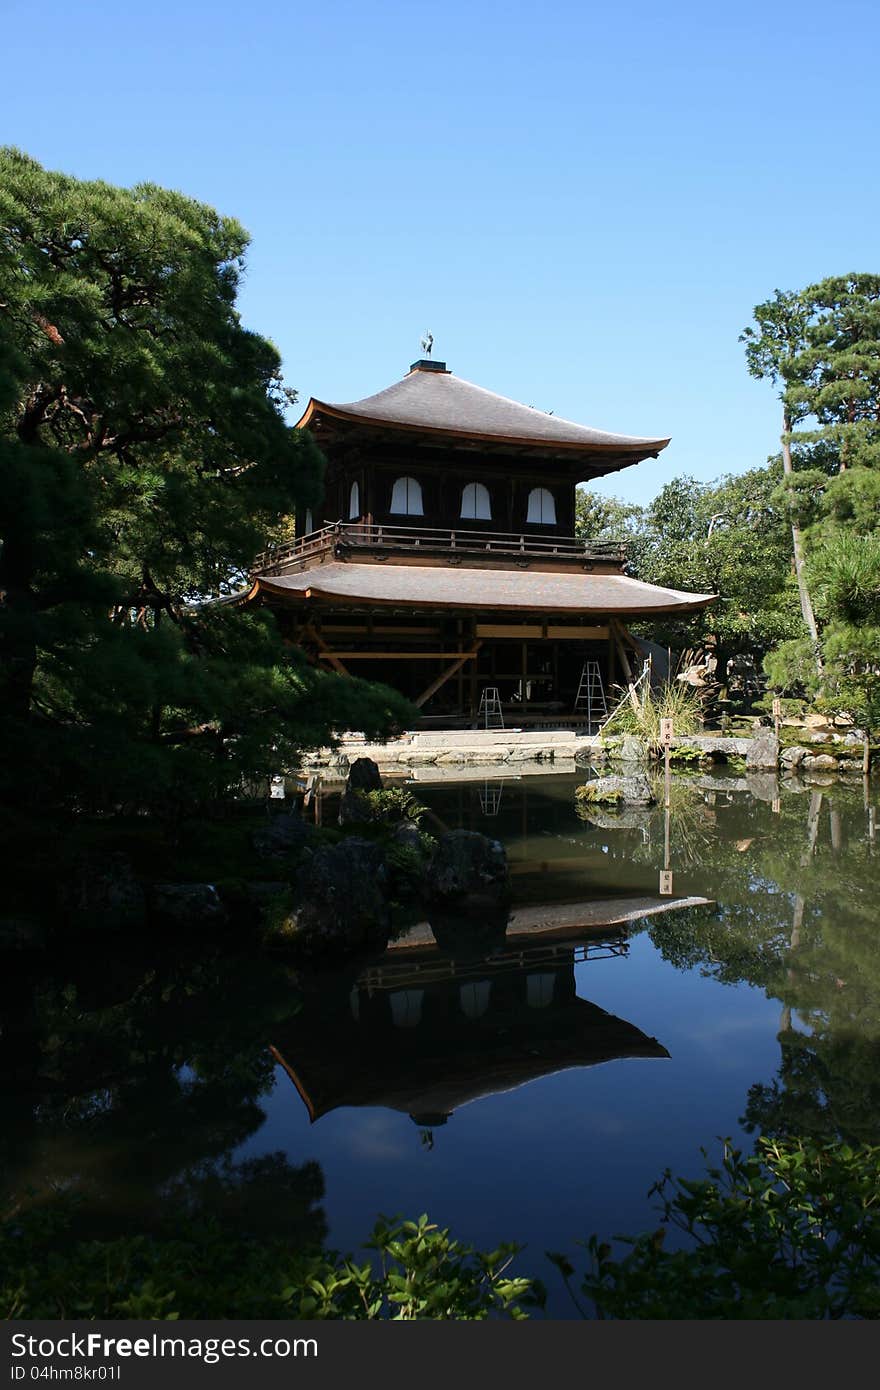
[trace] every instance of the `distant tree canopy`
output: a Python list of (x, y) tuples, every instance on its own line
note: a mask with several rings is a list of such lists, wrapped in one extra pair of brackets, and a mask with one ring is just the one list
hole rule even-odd
[(312, 671), (282, 647), (271, 617), (195, 604), (238, 587), (255, 553), (296, 509), (316, 502), (323, 462), (311, 439), (287, 425), (282, 409), (294, 395), (283, 386), (277, 349), (242, 325), (235, 303), (248, 239), (240, 224), (182, 195), (148, 184), (128, 190), (51, 173), (14, 149), (0, 155), (0, 704), (7, 748), (3, 775), (10, 793), (38, 774), (43, 792), (76, 784), (78, 797), (154, 799), (222, 793), (249, 772), (257, 776), (290, 762), (298, 745), (324, 741), (335, 724), (385, 730), (404, 707), (392, 692)]
[[(676, 623), (682, 643), (713, 637), (723, 658), (746, 652), (759, 658), (780, 640), (800, 632), (796, 590), (791, 575), (791, 540), (784, 500), (780, 496), (781, 468), (777, 462), (705, 485), (686, 475), (668, 482), (647, 508), (625, 507), (625, 514), (614, 512), (615, 499), (596, 499), (601, 503), (610, 503), (609, 516), (622, 519), (606, 532), (626, 541), (630, 572), (649, 582), (690, 591), (719, 594), (719, 601), (692, 620)], [(580, 492), (578, 516), (584, 518), (583, 535), (592, 534), (588, 525), (596, 512), (589, 493)]]
[(880, 725), (880, 275), (854, 274), (826, 279), (799, 292), (780, 293), (754, 309), (754, 323), (742, 333), (749, 373), (778, 386), (781, 405), (781, 450), (764, 465), (705, 484), (684, 476), (667, 484), (648, 507), (638, 507), (580, 489), (577, 508), (578, 535), (625, 539), (632, 573), (650, 581), (684, 589), (719, 593), (719, 601), (677, 629), (685, 642), (713, 635), (722, 656), (746, 652), (763, 661), (771, 685), (778, 690), (823, 697), (827, 703), (851, 709), (874, 726)]

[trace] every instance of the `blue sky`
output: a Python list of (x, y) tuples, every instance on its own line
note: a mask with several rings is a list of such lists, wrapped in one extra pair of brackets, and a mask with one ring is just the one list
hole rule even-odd
[(877, 85), (880, 9), (875, 3), (746, 3), (724, 8), (692, 3), (618, 3), (354, 0), (234, 5), (227, 0), (43, 3), (3, 0), (4, 76), (0, 98), (0, 140), (17, 145), (49, 167), (124, 184), (147, 180), (174, 186), (239, 218), (253, 236), (241, 309), (248, 324), (279, 344), (287, 382), (301, 393), (341, 402), (371, 393), (403, 375), (426, 328), (453, 372), (514, 398), (601, 428), (673, 438), (663, 456), (608, 479), (602, 490), (647, 502), (670, 477), (687, 472), (703, 479), (760, 464), (776, 446), (779, 411), (771, 388), (747, 377), (738, 336), (759, 300), (832, 273), (878, 269)]

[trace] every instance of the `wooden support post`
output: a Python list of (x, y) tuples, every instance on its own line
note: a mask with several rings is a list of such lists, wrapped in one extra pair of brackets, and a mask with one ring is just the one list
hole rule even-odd
[(615, 639), (618, 654), (626, 681), (627, 681), (629, 698), (635, 713), (639, 714), (641, 710), (632, 672), (622, 637), (620, 626), (616, 619), (610, 619), (610, 626)]
[(461, 670), (467, 662), (473, 660), (476, 656), (482, 643), (477, 641), (474, 650), (459, 655), (415, 700), (414, 704), (420, 708), (453, 676)]
[(351, 674), (328, 645), (317, 630), (311, 624), (303, 627), (303, 633), (315, 642), (319, 650), (320, 656), (330, 664), (332, 668), (342, 675), (348, 676)]

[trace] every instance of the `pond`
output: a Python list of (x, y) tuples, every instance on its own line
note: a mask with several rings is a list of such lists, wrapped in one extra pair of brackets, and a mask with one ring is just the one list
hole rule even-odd
[[(432, 825), (478, 829), (504, 842), (512, 871), (514, 902), (504, 945), (443, 954), (423, 922), (369, 967), (307, 976), (281, 963), (197, 942), (158, 954), (142, 941), (89, 963), (74, 955), (35, 977), (7, 975), (2, 982), (4, 1098), (0, 1201), (37, 1201), (48, 1189), (75, 1188), (90, 1205), (90, 1230), (145, 1229), (168, 1196), (295, 1239), (309, 1232), (344, 1250), (360, 1247), (378, 1213), (429, 1216), (483, 1249), (511, 1239), (526, 1245), (517, 1268), (547, 1280), (554, 1317), (572, 1312), (544, 1251), (563, 1250), (577, 1258), (576, 1240), (649, 1229), (657, 1218), (647, 1191), (665, 1168), (691, 1176), (702, 1170), (701, 1149), (728, 1135), (750, 1148), (756, 1134), (792, 1131), (880, 1142), (880, 839), (876, 827), (876, 785), (814, 785), (722, 775), (675, 778), (670, 808), (577, 817), (574, 776), (540, 776), (415, 786)], [(672, 892), (661, 892), (661, 871), (669, 868)]]

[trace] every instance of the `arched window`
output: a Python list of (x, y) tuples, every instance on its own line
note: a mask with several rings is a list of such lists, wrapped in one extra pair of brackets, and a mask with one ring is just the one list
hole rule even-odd
[(491, 990), (491, 981), (484, 980), (463, 983), (459, 990), (460, 1003), (462, 1011), (468, 1019), (476, 1020), (485, 1014), (489, 1006)]
[(396, 480), (393, 487), (390, 510), (392, 514), (423, 516), (422, 490), (419, 482), (411, 477), (403, 477)]
[(527, 989), (527, 1004), (529, 1008), (545, 1008), (552, 1002), (556, 976), (552, 973), (539, 972), (529, 974), (526, 981)]
[(421, 1020), (422, 1012), (422, 1006), (425, 993), (425, 989), (409, 989), (393, 991), (389, 997), (393, 1026), (406, 1028), (417, 1026)]
[(304, 527), (304, 536), (309, 534), (314, 530), (312, 513), (311, 509), (307, 509), (305, 514)]
[(491, 520), (491, 503), (488, 489), (482, 483), (470, 483), (463, 488), (461, 506), (461, 519), (472, 519)]
[(533, 524), (556, 525), (556, 514), (555, 501), (551, 492), (544, 488), (536, 488), (531, 490), (528, 501), (527, 523)]
[(360, 514), (360, 509), (359, 486), (358, 482), (354, 481), (351, 486), (349, 504), (349, 519), (354, 520), (359, 518)]

